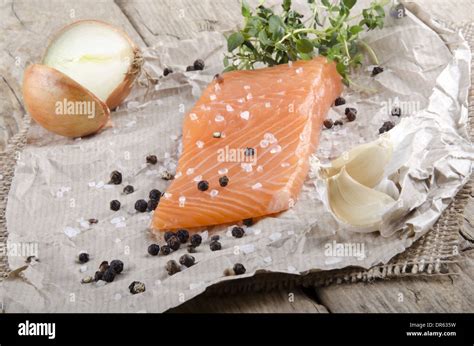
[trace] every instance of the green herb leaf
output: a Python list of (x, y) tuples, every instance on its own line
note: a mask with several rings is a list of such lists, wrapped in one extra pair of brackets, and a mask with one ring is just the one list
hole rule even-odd
[[(345, 83), (349, 83), (349, 75), (352, 69), (362, 64), (363, 58), (360, 46), (374, 58), (375, 54), (367, 44), (359, 40), (359, 35), (363, 32), (383, 27), (385, 15), (383, 6), (389, 0), (373, 0), (369, 7), (363, 9), (361, 14), (355, 16), (350, 14), (351, 10), (356, 5), (357, 0), (307, 0), (312, 14), (309, 19), (303, 22), (303, 15), (292, 8), (292, 0), (282, 0), (281, 4), (283, 11), (276, 14), (271, 7), (264, 7), (264, 0), (260, 0), (258, 7), (253, 11), (245, 0), (242, 0), (242, 15), (245, 19), (243, 29), (233, 33), (227, 38), (228, 52), (224, 61), (225, 71), (240, 69), (253, 69), (259, 63), (271, 66), (297, 60), (309, 60), (314, 56), (315, 52), (335, 62), (338, 71)], [(354, 23), (351, 19), (359, 17), (359, 23)]]
[(242, 45), (245, 41), (244, 37), (240, 32), (236, 32), (232, 34), (231, 34), (227, 40), (228, 50), (230, 52), (234, 51), (237, 48)]
[(310, 53), (313, 51), (314, 47), (311, 41), (307, 39), (301, 39), (297, 41), (296, 46), (297, 50), (301, 53), (306, 54)]
[(349, 9), (353, 9), (351, 8), (356, 4), (357, 0), (343, 0), (343, 4)]

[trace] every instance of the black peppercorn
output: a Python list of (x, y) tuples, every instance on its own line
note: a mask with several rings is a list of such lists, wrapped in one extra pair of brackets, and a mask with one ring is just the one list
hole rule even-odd
[(89, 224), (97, 224), (99, 221), (97, 219), (93, 218), (92, 218), (88, 220)]
[(135, 209), (139, 212), (145, 212), (147, 210), (148, 204), (145, 200), (141, 199), (139, 200), (137, 200), (135, 204)]
[(103, 273), (104, 272), (109, 268), (109, 264), (108, 261), (103, 261), (100, 265), (99, 267), (99, 271)]
[(203, 60), (201, 59), (197, 59), (193, 64), (194, 69), (197, 70), (203, 70), (205, 66), (205, 64)]
[(110, 209), (114, 211), (118, 211), (120, 209), (121, 205), (121, 203), (117, 200), (112, 200), (110, 203)]
[(342, 126), (343, 125), (343, 121), (341, 120), (337, 120), (334, 122), (334, 126)]
[(344, 98), (342, 97), (337, 97), (335, 101), (335, 106), (337, 106), (344, 105), (346, 102)]
[(396, 116), (400, 117), (401, 115), (401, 108), (399, 107), (394, 107), (391, 112), (391, 113), (392, 116)]
[(209, 183), (208, 182), (203, 180), (204, 181), (199, 181), (197, 185), (197, 186), (200, 191), (204, 191), (208, 190), (209, 186)]
[(253, 148), (247, 147), (244, 152), (244, 155), (247, 156), (254, 156), (255, 154), (255, 149)]
[(346, 108), (345, 110), (345, 114), (347, 118), (348, 121), (351, 122), (355, 120), (356, 119), (357, 111), (355, 108)]
[(211, 241), (210, 246), (211, 251), (216, 251), (221, 250), (222, 247), (220, 242), (218, 241)]
[(144, 283), (137, 281), (133, 281), (129, 286), (129, 290), (131, 294), (137, 294), (145, 292), (146, 288)]
[(229, 182), (229, 178), (227, 176), (223, 176), (219, 178), (219, 183), (221, 187), (225, 187), (227, 186)]
[(245, 273), (246, 271), (245, 267), (240, 263), (236, 263), (233, 268), (233, 270), (236, 275), (240, 275)]
[(154, 189), (149, 192), (149, 198), (155, 200), (159, 201), (160, 200), (162, 195), (161, 191), (157, 190), (158, 189)]
[(176, 236), (181, 243), (183, 244), (187, 242), (189, 238), (189, 233), (188, 231), (184, 229), (181, 229), (176, 232)]
[(164, 234), (164, 239), (166, 242), (173, 236), (175, 236), (175, 233), (171, 231), (166, 231)]
[(81, 264), (86, 263), (89, 261), (89, 254), (85, 253), (80, 253), (78, 257), (78, 259)]
[(122, 261), (120, 260), (112, 260), (110, 264), (110, 268), (117, 274), (119, 274), (123, 271), (124, 265)]
[(105, 272), (100, 271), (96, 271), (94, 276), (94, 280), (97, 281), (102, 280), (104, 273)]
[(323, 123), (326, 128), (328, 129), (332, 128), (334, 124), (332, 120), (330, 119), (325, 119)]
[(378, 74), (383, 72), (384, 70), (383, 68), (379, 66), (375, 66), (372, 71), (372, 76), (374, 76), (378, 75)]
[(109, 184), (113, 184), (118, 185), (122, 183), (122, 174), (118, 171), (113, 171), (110, 176), (110, 179)]
[(379, 130), (380, 135), (381, 134), (389, 131), (396, 125), (391, 121), (386, 121), (388, 122), (384, 122), (382, 126)]
[(163, 71), (163, 76), (166, 76), (174, 72), (173, 71), (172, 69), (167, 67), (167, 69), (166, 67)]
[(187, 72), (191, 71), (195, 71), (195, 70), (194, 66), (187, 66), (186, 70)]
[(154, 211), (158, 205), (159, 201), (158, 200), (150, 199), (147, 204), (147, 210), (150, 211)]
[(160, 248), (158, 244), (151, 244), (148, 248), (148, 253), (152, 256), (157, 256), (159, 254)]
[(161, 255), (164, 255), (165, 256), (170, 254), (171, 253), (171, 249), (169, 245), (162, 245), (160, 251)]
[(241, 227), (236, 226), (235, 228), (234, 226), (231, 232), (233, 237), (238, 238), (242, 238), (245, 233), (244, 229)]
[(195, 264), (195, 259), (194, 257), (187, 254), (183, 255), (182, 255), (179, 260), (180, 264), (186, 266), (186, 267), (190, 267)]
[(175, 236), (173, 236), (169, 238), (167, 242), (168, 246), (174, 251), (177, 251), (180, 247), (181, 243), (177, 237)]
[(253, 224), (253, 220), (252, 218), (248, 218), (243, 220), (243, 224), (248, 227), (252, 226)]
[(195, 234), (191, 236), (191, 244), (192, 246), (197, 247), (201, 244), (202, 240), (202, 239), (201, 235), (197, 234)]
[(124, 194), (130, 194), (134, 192), (134, 187), (132, 185), (129, 185), (125, 186), (123, 190)]
[(154, 165), (158, 162), (156, 155), (148, 155), (146, 158), (146, 163)]
[(214, 79), (215, 79), (217, 83), (223, 83), (224, 81), (224, 79), (222, 75), (218, 74), (217, 73), (214, 77)]
[(211, 237), (211, 241), (216, 241), (220, 240), (220, 236), (218, 235), (214, 235)]
[(166, 271), (167, 271), (169, 275), (173, 275), (178, 272), (180, 272), (181, 269), (178, 263), (174, 260), (171, 260), (167, 262), (166, 267)]
[(107, 282), (112, 282), (115, 278), (116, 273), (115, 272), (111, 267), (104, 272), (102, 279), (103, 280)]

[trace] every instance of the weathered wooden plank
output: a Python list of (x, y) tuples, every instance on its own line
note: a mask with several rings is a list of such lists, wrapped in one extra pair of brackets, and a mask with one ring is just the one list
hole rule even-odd
[(40, 60), (52, 35), (63, 26), (80, 19), (99, 19), (113, 24), (121, 28), (128, 33), (138, 46), (145, 46), (144, 42), (117, 5), (111, 0), (85, 0), (81, 1), (67, 0), (34, 1), (26, 0), (0, 0), (0, 111), (0, 151), (4, 148), (8, 138), (18, 131), (18, 125), (25, 112), (22, 105), (21, 84), (24, 69), (30, 64)]
[(465, 252), (461, 262), (455, 265), (459, 274), (439, 277), (409, 277), (384, 281), (376, 281), (372, 283), (365, 283), (334, 285), (316, 289), (316, 293), (320, 301), (331, 312), (434, 312), (438, 313), (445, 312), (470, 312), (474, 311), (474, 266), (474, 249)]
[(168, 311), (169, 312), (184, 313), (196, 312), (221, 313), (328, 313), (327, 309), (323, 306), (318, 304), (306, 295), (299, 289), (294, 288), (290, 291), (285, 291), (281, 290), (277, 291), (256, 293), (248, 293), (243, 295), (239, 295), (224, 297), (210, 297), (205, 295), (197, 297), (175, 308)]
[(117, 0), (118, 4), (148, 45), (154, 45), (160, 42), (165, 42), (171, 40), (195, 38), (200, 32), (207, 31), (227, 32), (234, 29), (242, 22), (242, 18), (240, 14), (240, 0), (175, 0), (147, 1), (133, 0), (135, 1), (121, 0)]

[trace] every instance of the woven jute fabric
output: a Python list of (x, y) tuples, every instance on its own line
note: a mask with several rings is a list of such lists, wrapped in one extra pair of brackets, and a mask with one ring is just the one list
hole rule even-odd
[[(226, 294), (250, 291), (270, 290), (276, 288), (288, 288), (295, 285), (324, 285), (348, 282), (369, 281), (378, 279), (420, 275), (445, 275), (451, 272), (450, 264), (457, 261), (459, 257), (460, 230), (465, 206), (473, 190), (474, 181), (471, 177), (470, 182), (464, 186), (430, 231), (404, 252), (396, 256), (388, 264), (375, 266), (368, 270), (356, 268), (309, 273), (305, 275), (294, 275), (271, 273), (260, 274), (251, 278), (235, 281), (230, 285), (224, 283), (208, 288), (207, 292), (214, 294)], [(0, 153), (0, 242), (5, 244), (8, 236), (6, 225), (5, 212), (8, 194), (14, 174), (16, 161), (26, 142), (26, 136), (30, 122), (29, 116), (25, 116), (17, 134), (11, 138), (5, 151)], [(469, 43), (472, 51), (474, 45), (474, 25), (469, 24), (462, 27), (450, 26), (455, 29), (460, 30)], [(474, 135), (474, 93), (471, 87), (469, 95), (469, 115), (470, 137), (472, 142)], [(3, 253), (0, 257), (0, 278), (5, 277), (9, 271), (7, 258)]]

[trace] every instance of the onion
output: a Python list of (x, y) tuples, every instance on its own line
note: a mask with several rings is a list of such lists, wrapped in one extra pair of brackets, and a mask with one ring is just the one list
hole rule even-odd
[(45, 128), (55, 133), (69, 137), (78, 137), (95, 133), (107, 123), (111, 109), (115, 109), (129, 94), (135, 79), (140, 72), (142, 61), (139, 50), (125, 33), (109, 24), (94, 20), (82, 20), (74, 23), (62, 29), (51, 42), (46, 51), (42, 63), (30, 66), (25, 70), (23, 85), (23, 94), (27, 110), (36, 121)]

